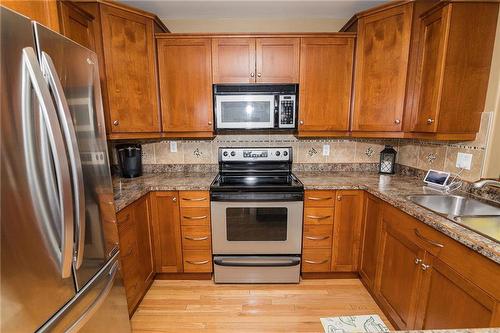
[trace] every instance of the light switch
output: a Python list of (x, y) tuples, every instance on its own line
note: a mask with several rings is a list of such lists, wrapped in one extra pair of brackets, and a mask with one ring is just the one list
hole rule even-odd
[(470, 170), (471, 168), (472, 158), (472, 154), (464, 153), (459, 152), (457, 155), (456, 166), (458, 168)]
[(177, 142), (175, 141), (170, 141), (170, 152), (177, 152)]
[(329, 156), (330, 154), (330, 145), (328, 144), (324, 144), (323, 147), (323, 156)]

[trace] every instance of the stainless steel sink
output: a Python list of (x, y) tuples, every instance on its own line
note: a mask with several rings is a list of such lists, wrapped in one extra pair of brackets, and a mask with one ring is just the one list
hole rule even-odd
[(406, 197), (411, 201), (423, 207), (435, 212), (446, 216), (452, 219), (457, 216), (481, 216), (488, 215), (493, 216), (500, 215), (500, 208), (482, 202), (474, 199), (462, 196), (456, 195), (426, 194), (422, 194), (420, 195), (411, 195)]
[(490, 216), (486, 216), (483, 215), (479, 216), (458, 216), (454, 218), (455, 222), (463, 226), (479, 233), (489, 238), (498, 242), (500, 239), (500, 215)]

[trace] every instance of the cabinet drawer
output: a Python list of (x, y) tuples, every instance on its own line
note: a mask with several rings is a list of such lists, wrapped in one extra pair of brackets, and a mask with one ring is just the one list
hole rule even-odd
[(305, 191), (304, 202), (305, 207), (333, 207), (335, 203), (335, 191)]
[(184, 272), (188, 273), (191, 272), (212, 272), (212, 256), (210, 250), (187, 250), (183, 252)]
[(333, 224), (334, 218), (334, 209), (332, 208), (312, 207), (308, 207), (304, 209), (304, 224), (320, 225)]
[(331, 265), (331, 249), (304, 249), (302, 257), (302, 272), (329, 272)]
[(324, 248), (331, 249), (332, 245), (332, 233), (333, 225), (305, 225), (303, 235), (303, 245), (304, 249), (311, 248)]
[(208, 191), (181, 191), (179, 192), (180, 202), (180, 207), (208, 207), (210, 206), (209, 193)]
[(210, 228), (207, 224), (207, 226), (182, 226), (182, 246), (183, 250), (191, 250), (195, 249), (204, 250), (211, 250), (211, 237)]
[(180, 209), (180, 213), (181, 225), (185, 226), (186, 225), (210, 225), (210, 207), (184, 207)]

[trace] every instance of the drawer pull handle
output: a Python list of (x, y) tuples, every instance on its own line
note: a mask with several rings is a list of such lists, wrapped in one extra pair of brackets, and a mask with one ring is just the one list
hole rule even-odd
[(209, 260), (198, 261), (194, 261), (186, 260), (187, 263), (194, 265), (203, 265), (209, 263)]
[(419, 230), (415, 228), (414, 231), (414, 232), (416, 236), (430, 244), (440, 248), (444, 248), (444, 245), (437, 242), (429, 239), (420, 234)]
[(305, 260), (304, 259), (305, 263), (312, 264), (323, 264), (328, 262), (328, 259), (327, 259), (320, 261)]
[(205, 215), (203, 216), (183, 216), (184, 219), (193, 220), (200, 220), (205, 219), (209, 216)]
[(421, 269), (424, 271), (426, 271), (432, 266), (422, 263), (421, 265)]
[(329, 218), (332, 216), (330, 215), (322, 216), (306, 215), (307, 218), (316, 219), (320, 220)]
[(309, 197), (306, 199), (316, 201), (324, 201), (333, 199), (333, 197), (326, 197), (322, 198), (314, 197)]
[(202, 198), (182, 198), (182, 200), (187, 201), (194, 201), (196, 202), (208, 200), (206, 199), (208, 198), (204, 197)]
[(208, 239), (208, 236), (202, 237), (195, 237), (185, 236), (184, 238), (188, 240), (195, 241), (203, 241)]
[(424, 261), (422, 259), (418, 258), (416, 258), (414, 262), (415, 262), (416, 265), (420, 264)]
[(316, 237), (309, 236), (305, 236), (306, 239), (313, 240), (325, 240), (329, 238), (330, 238), (330, 236)]

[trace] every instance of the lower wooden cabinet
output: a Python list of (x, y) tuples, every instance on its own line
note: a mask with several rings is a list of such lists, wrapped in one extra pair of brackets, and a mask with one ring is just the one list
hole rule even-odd
[(119, 212), (117, 216), (122, 269), (129, 312), (131, 315), (137, 305), (149, 287), (154, 277), (153, 255), (151, 239), (151, 219), (149, 194), (139, 199)]
[(362, 230), (361, 234), (362, 238), (361, 251), (359, 266), (359, 270), (360, 276), (363, 281), (369, 288), (373, 288), (374, 284), (377, 265), (378, 249), (378, 245), (380, 230), (380, 225), (383, 203), (372, 195), (368, 194), (365, 195), (364, 216), (362, 223)]

